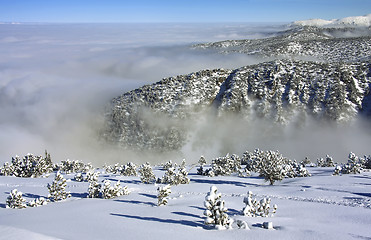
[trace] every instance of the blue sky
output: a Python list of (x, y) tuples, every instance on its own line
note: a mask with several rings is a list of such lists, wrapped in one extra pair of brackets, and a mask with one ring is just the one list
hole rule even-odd
[(363, 15), (371, 13), (371, 0), (199, 0), (195, 1), (189, 0), (72, 0), (0, 0), (0, 21), (5, 22), (286, 22), (314, 18), (318, 18), (329, 19)]

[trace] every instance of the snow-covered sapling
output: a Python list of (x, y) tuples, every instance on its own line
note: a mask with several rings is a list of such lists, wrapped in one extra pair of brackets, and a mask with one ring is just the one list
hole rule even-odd
[(210, 189), (210, 191), (205, 198), (204, 205), (207, 209), (203, 212), (206, 217), (205, 221), (204, 221), (206, 225), (210, 225), (220, 230), (223, 229), (230, 228), (232, 223), (232, 221), (229, 217), (227, 213), (227, 209), (228, 210), (225, 206), (225, 204), (224, 200), (221, 200), (221, 193), (217, 193), (217, 187), (213, 185)]
[(90, 182), (94, 181), (97, 182), (98, 180), (99, 174), (100, 173), (92, 170), (90, 172), (89, 170), (86, 174), (86, 181)]
[(272, 216), (276, 213), (277, 207), (277, 205), (273, 205), (273, 209), (272, 210), (270, 204), (272, 199), (268, 198), (264, 198), (259, 201), (258, 201), (254, 198), (253, 200), (252, 195), (253, 195), (251, 191), (248, 191), (247, 196), (248, 197), (245, 197), (243, 201), (246, 205), (243, 209), (242, 211), (243, 215), (251, 217), (256, 217), (258, 216), (263, 217), (267, 217)]
[(157, 188), (158, 193), (157, 198), (158, 196), (158, 206), (165, 205), (167, 205), (168, 201), (168, 198), (171, 193), (171, 185), (164, 185), (166, 186), (161, 186)]
[(136, 172), (137, 167), (134, 163), (130, 162), (128, 163), (122, 167), (122, 169), (121, 174), (125, 176), (137, 176), (137, 170)]
[(203, 167), (207, 162), (205, 158), (203, 157), (205, 156), (201, 156), (198, 162), (198, 163), (200, 166), (201, 167), (197, 168), (197, 174), (200, 175), (204, 175), (204, 171)]
[(260, 176), (264, 177), (265, 180), (270, 182), (271, 185), (273, 185), (275, 181), (280, 181), (285, 177), (286, 173), (284, 169), (288, 160), (281, 155), (278, 151), (267, 151), (260, 163), (261, 165), (259, 171)]
[(54, 181), (50, 184), (47, 185), (49, 192), (49, 197), (51, 201), (58, 201), (66, 199), (70, 197), (71, 197), (70, 193), (65, 190), (67, 183), (66, 179), (64, 179), (63, 175), (58, 171), (56, 174)]
[(26, 208), (26, 201), (23, 197), (22, 194), (23, 196), (22, 192), (18, 191), (17, 189), (13, 189), (8, 197), (6, 201), (6, 207), (8, 208), (19, 209)]
[(176, 185), (183, 184), (187, 184), (191, 181), (190, 180), (188, 177), (188, 171), (186, 169), (186, 164), (185, 160), (183, 160), (181, 165), (178, 167), (178, 171), (176, 175), (175, 174), (174, 184)]
[(346, 174), (358, 174), (362, 172), (362, 160), (360, 160), (358, 156), (351, 152), (349, 155), (347, 163), (340, 166), (336, 166), (334, 171), (333, 175)]
[(100, 185), (96, 180), (91, 180), (93, 181), (89, 181), (88, 194), (88, 198), (99, 198), (100, 196), (101, 183)]
[(123, 187), (120, 185), (120, 181), (117, 181), (115, 185), (113, 186), (112, 187), (109, 180), (105, 180), (103, 183), (103, 185), (101, 191), (102, 197), (105, 199), (110, 199), (124, 195), (128, 195), (129, 193), (129, 191), (127, 187)]
[(76, 174), (74, 177), (74, 180), (78, 182), (80, 182), (84, 181), (84, 178), (81, 172), (77, 173)]
[(153, 172), (152, 168), (148, 162), (146, 163), (141, 165), (139, 170), (140, 178), (142, 182), (147, 184), (152, 183), (154, 183), (156, 181), (156, 177)]
[(335, 164), (332, 157), (328, 155), (327, 154), (325, 159), (321, 158), (317, 159), (317, 166), (320, 167), (334, 167), (335, 165)]

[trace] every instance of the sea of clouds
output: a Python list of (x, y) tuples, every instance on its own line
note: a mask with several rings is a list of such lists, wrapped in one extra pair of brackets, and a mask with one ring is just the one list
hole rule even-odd
[[(64, 159), (78, 159), (101, 166), (105, 163), (124, 162), (132, 161), (143, 162), (147, 160), (128, 151), (118, 150), (101, 142), (99, 132), (103, 125), (105, 108), (112, 98), (143, 85), (156, 82), (165, 77), (194, 72), (206, 68), (235, 68), (246, 65), (257, 63), (262, 60), (243, 55), (220, 55), (213, 52), (200, 51), (190, 48), (191, 44), (232, 39), (259, 38), (273, 36), (279, 31), (285, 29), (286, 25), (270, 24), (234, 24), (18, 24), (0, 24), (0, 117), (0, 163), (10, 161), (12, 156), (30, 153), (42, 155), (45, 149), (52, 154), (53, 161), (57, 162)], [(297, 158), (309, 155), (321, 156), (325, 151), (317, 151), (309, 142), (304, 142), (301, 147), (293, 146), (292, 133), (283, 133), (284, 137), (278, 142), (269, 136), (254, 143), (254, 136), (250, 134), (249, 141), (232, 139), (227, 127), (217, 133), (223, 141), (213, 145), (227, 145), (236, 141), (236, 153), (240, 154), (245, 150), (252, 150), (256, 147), (263, 147), (281, 150), (284, 155)], [(317, 143), (323, 139), (323, 133), (320, 138), (304, 136), (300, 138), (312, 140), (320, 147), (336, 140), (344, 142), (337, 147), (332, 144), (330, 154), (338, 148), (342, 157), (346, 158), (345, 151), (352, 147), (361, 154), (366, 154), (363, 149), (356, 148), (361, 144), (349, 142), (341, 131), (336, 130), (336, 135), (327, 134), (329, 139), (322, 144)], [(215, 156), (223, 153), (222, 147), (198, 150), (193, 150), (192, 143), (185, 147), (181, 157), (191, 157), (190, 161), (197, 161), (200, 154)], [(362, 131), (357, 131), (359, 141), (368, 141), (370, 137), (369, 133), (362, 135)], [(334, 159), (340, 161), (344, 159)]]

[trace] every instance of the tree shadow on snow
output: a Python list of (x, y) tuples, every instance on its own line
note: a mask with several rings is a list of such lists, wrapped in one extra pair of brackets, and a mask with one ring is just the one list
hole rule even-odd
[(120, 181), (120, 183), (129, 184), (138, 184), (142, 182), (138, 180), (126, 180), (118, 179), (110, 178), (105, 179), (113, 182), (114, 182)]
[(183, 216), (187, 216), (197, 218), (202, 219), (204, 218), (198, 215), (184, 212), (171, 212), (174, 214)]
[(138, 194), (149, 198), (156, 199), (157, 199), (157, 196), (152, 194), (139, 193), (141, 194)]
[(88, 197), (88, 193), (71, 193), (72, 198), (73, 197), (80, 198), (87, 198)]
[(39, 198), (44, 197), (42, 198), (47, 198), (47, 197), (35, 194), (29, 193), (23, 193), (22, 195), (23, 197), (32, 198)]
[(199, 221), (193, 222), (195, 221), (183, 220), (165, 219), (163, 219), (155, 217), (146, 217), (129, 215), (123, 214), (119, 214), (111, 213), (110, 215), (114, 216), (123, 217), (131, 219), (134, 219), (146, 221), (151, 221), (163, 223), (178, 224), (193, 227), (204, 227), (204, 225)]
[(145, 205), (154, 206), (158, 206), (155, 203), (151, 202), (138, 201), (134, 200), (115, 200), (113, 201), (119, 202), (132, 204)]
[(234, 209), (228, 209), (228, 213), (231, 215), (241, 215), (241, 211)]
[(228, 180), (223, 180), (205, 179), (192, 179), (190, 180), (191, 182), (207, 184), (220, 185), (220, 184), (233, 185), (241, 187), (252, 186), (259, 186), (261, 185), (251, 183), (243, 182)]
[(370, 197), (371, 199), (371, 193), (353, 193), (353, 194), (365, 197)]

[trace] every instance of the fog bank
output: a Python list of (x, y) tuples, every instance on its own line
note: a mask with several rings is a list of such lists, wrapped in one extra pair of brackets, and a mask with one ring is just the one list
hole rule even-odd
[[(188, 73), (207, 68), (233, 68), (256, 63), (261, 61), (244, 55), (221, 55), (211, 52), (193, 50), (188, 47), (194, 43), (233, 39), (258, 38), (272, 36), (285, 27), (280, 25), (244, 24), (33, 24), (9, 25), (0, 25), (0, 123), (0, 163), (11, 160), (12, 156), (30, 153), (42, 155), (46, 149), (51, 153), (53, 161), (58, 162), (65, 159), (79, 159), (100, 166), (106, 163), (125, 162), (132, 161), (137, 162), (154, 161), (147, 156), (143, 156), (103, 144), (99, 139), (99, 131), (103, 125), (105, 106), (114, 97), (143, 85), (156, 82), (165, 77)], [(309, 129), (302, 132), (290, 132), (290, 128), (285, 129), (281, 138), (264, 137), (258, 129), (265, 129), (271, 123), (250, 123), (248, 127), (242, 127), (239, 119), (230, 119), (229, 122), (198, 123), (196, 133), (184, 149), (183, 154), (160, 157), (165, 161), (178, 156), (188, 158), (192, 162), (197, 161), (201, 154), (211, 157), (233, 151), (241, 155), (244, 150), (252, 150), (257, 147), (278, 150), (291, 157), (313, 155), (320, 156), (337, 152), (348, 151), (353, 145), (360, 146), (370, 140), (370, 134), (357, 127), (345, 131), (326, 129)], [(204, 136), (218, 139), (207, 148), (195, 147)], [(299, 146), (298, 139), (306, 140)], [(363, 147), (358, 151), (365, 155)], [(241, 137), (235, 137), (238, 132)], [(356, 146), (353, 151), (358, 152)], [(336, 141), (341, 143), (332, 144)]]

